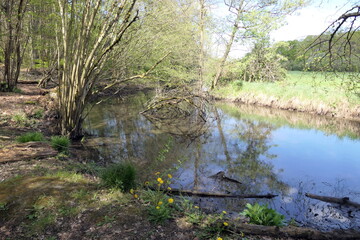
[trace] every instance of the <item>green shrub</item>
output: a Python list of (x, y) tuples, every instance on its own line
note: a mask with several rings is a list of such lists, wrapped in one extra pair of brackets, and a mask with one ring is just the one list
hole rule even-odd
[(121, 191), (126, 192), (135, 187), (135, 182), (136, 172), (135, 168), (132, 164), (128, 163), (120, 163), (118, 164), (114, 164), (109, 166), (102, 171), (100, 176), (104, 185), (107, 187), (117, 188), (123, 190)]
[(44, 137), (42, 133), (40, 132), (30, 132), (28, 133), (27, 133), (16, 138), (16, 141), (20, 143), (24, 143), (34, 141), (44, 141)]
[(68, 137), (64, 136), (54, 136), (52, 137), (51, 138), (51, 146), (55, 149), (60, 152), (68, 152), (69, 147), (70, 143), (70, 141)]
[(250, 223), (259, 225), (272, 226), (282, 226), (285, 224), (284, 217), (282, 214), (278, 213), (273, 209), (267, 207), (267, 205), (260, 205), (256, 203), (252, 205), (248, 203), (246, 205), (247, 209), (244, 210), (241, 214), (250, 218)]

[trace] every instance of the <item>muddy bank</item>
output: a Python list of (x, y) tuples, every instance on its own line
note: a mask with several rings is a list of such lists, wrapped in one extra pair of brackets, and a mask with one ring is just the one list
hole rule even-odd
[(241, 93), (235, 98), (225, 98), (217, 96), (213, 96), (217, 100), (226, 101), (240, 103), (249, 104), (291, 111), (305, 112), (308, 113), (346, 119), (360, 121), (360, 106), (350, 106), (349, 103), (339, 102), (335, 105), (331, 106), (326, 104), (317, 102), (300, 100), (299, 98), (294, 97), (288, 100), (262, 94), (245, 93)]

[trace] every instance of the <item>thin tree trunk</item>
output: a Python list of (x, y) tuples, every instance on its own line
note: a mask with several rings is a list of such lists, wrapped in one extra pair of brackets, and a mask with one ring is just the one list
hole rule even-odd
[[(71, 138), (78, 138), (82, 136), (82, 132), (83, 112), (85, 108), (87, 99), (90, 96), (91, 90), (99, 75), (108, 54), (121, 40), (125, 32), (137, 18), (137, 14), (132, 16), (133, 9), (137, 0), (125, 1), (113, 0), (112, 5), (113, 9), (109, 9), (109, 17), (97, 19), (96, 17), (100, 11), (103, 1), (99, 0), (86, 2), (79, 19), (75, 15), (75, 11), (79, 11), (75, 5), (75, 1), (70, 2), (58, 0), (58, 4), (60, 12), (62, 37), (61, 56), (60, 63), (57, 64), (62, 67), (62, 75), (59, 82), (59, 106), (61, 117), (61, 135), (67, 135)], [(94, 31), (99, 31), (94, 40)], [(95, 21), (102, 21), (101, 25)]]
[(204, 64), (205, 54), (204, 50), (205, 32), (205, 21), (206, 11), (205, 4), (205, 0), (200, 0), (200, 46), (199, 65), (199, 95), (202, 90), (204, 81)]
[(5, 36), (4, 59), (4, 80), (7, 85), (4, 90), (11, 91), (16, 88), (18, 79), (20, 74), (20, 68), (22, 61), (22, 54), (21, 50), (22, 40), (22, 24), (26, 10), (27, 0), (19, 0), (19, 2), (13, 0), (11, 1), (6, 1), (5, 5), (3, 5), (5, 18)]
[(241, 20), (241, 16), (243, 11), (243, 5), (244, 1), (242, 0), (239, 4), (239, 6), (237, 10), (236, 18), (232, 28), (232, 31), (230, 35), (230, 38), (226, 45), (224, 54), (221, 59), (215, 77), (214, 77), (212, 82), (211, 89), (214, 89), (217, 85), (220, 78), (222, 74), (228, 57), (232, 46), (234, 42), (236, 35), (239, 29), (239, 24)]

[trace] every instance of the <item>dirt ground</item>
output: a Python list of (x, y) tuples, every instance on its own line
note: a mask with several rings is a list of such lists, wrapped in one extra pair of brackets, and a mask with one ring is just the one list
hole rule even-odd
[[(192, 229), (180, 227), (177, 225), (175, 220), (170, 221), (165, 225), (155, 225), (148, 221), (144, 213), (140, 209), (139, 203), (130, 201), (125, 211), (122, 207), (121, 211), (114, 211), (117, 207), (115, 204), (101, 209), (91, 209), (85, 210), (76, 216), (70, 217), (58, 218), (55, 223), (45, 228), (44, 231), (37, 231), (34, 233), (29, 233), (28, 229), (29, 225), (29, 219), (24, 218), (24, 212), (16, 212), (13, 216), (7, 217), (1, 216), (4, 206), (0, 206), (0, 239), (122, 239), (196, 239), (195, 233)], [(22, 81), (18, 86), (17, 93), (0, 93), (0, 151), (6, 148), (11, 148), (15, 143), (15, 137), (27, 132), (40, 131), (47, 137), (56, 133), (56, 115), (53, 111), (54, 103), (49, 95), (49, 91), (38, 88), (35, 83), (29, 83)], [(47, 157), (40, 159), (33, 159), (29, 160), (15, 159), (11, 161), (0, 163), (0, 183), (10, 179), (15, 179), (19, 176), (41, 176), (47, 173), (66, 169), (69, 165), (78, 163), (82, 160), (81, 151), (74, 151), (67, 157)], [(25, 200), (29, 195), (44, 194), (49, 190), (42, 185), (38, 190), (26, 193), (25, 195), (20, 194), (21, 190), (17, 191), (18, 198)], [(117, 221), (111, 221), (111, 223), (99, 224), (99, 221), (93, 216), (110, 216)], [(0, 195), (0, 202), (10, 196), (14, 192), (4, 195)], [(41, 117), (34, 118), (35, 111), (42, 112)], [(96, 182), (91, 176), (88, 180)], [(20, 116), (19, 119), (13, 118), (16, 115)]]

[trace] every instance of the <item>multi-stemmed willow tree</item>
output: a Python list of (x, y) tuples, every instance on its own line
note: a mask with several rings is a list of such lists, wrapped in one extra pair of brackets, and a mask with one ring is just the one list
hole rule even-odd
[(62, 73), (59, 82), (59, 110), (61, 118), (61, 133), (72, 138), (76, 138), (82, 135), (82, 125), (84, 109), (86, 105), (92, 89), (102, 73), (104, 66), (115, 47), (121, 43), (124, 35), (129, 28), (136, 20), (138, 15), (135, 9), (136, 0), (74, 0), (70, 1), (66, 0), (58, 0), (58, 8), (60, 19), (61, 19), (59, 28), (58, 45), (60, 50), (58, 66)]

